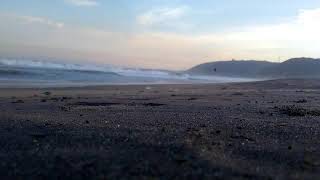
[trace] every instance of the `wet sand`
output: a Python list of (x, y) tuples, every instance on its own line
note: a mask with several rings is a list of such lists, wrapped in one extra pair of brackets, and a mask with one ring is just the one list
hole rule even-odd
[(278, 80), (261, 82), (206, 85), (162, 85), (114, 86), (71, 88), (27, 89), (0, 89), (0, 179), (7, 179), (316, 179), (320, 178), (320, 80)]

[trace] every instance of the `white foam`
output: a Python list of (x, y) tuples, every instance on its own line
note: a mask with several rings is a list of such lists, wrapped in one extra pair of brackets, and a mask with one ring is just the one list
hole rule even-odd
[(166, 80), (179, 80), (193, 82), (216, 82), (214, 83), (223, 82), (236, 82), (249, 81), (253, 81), (253, 79), (237, 78), (226, 77), (212, 76), (198, 76), (190, 75), (185, 73), (181, 73), (168, 71), (156, 70), (148, 69), (130, 68), (126, 68), (109, 65), (99, 65), (101, 66), (83, 64), (60, 63), (45, 61), (29, 60), (9, 59), (0, 59), (0, 65), (10, 66), (14, 67), (31, 68), (36, 68), (57, 69), (70, 70), (91, 71), (110, 72), (119, 74), (119, 75), (127, 77), (139, 77), (152, 78)]
[(31, 68), (38, 68), (57, 69), (76, 70), (84, 70), (101, 71), (104, 69), (97, 66), (88, 65), (72, 64), (68, 64), (51, 62), (45, 61), (31, 60), (27, 60), (9, 59), (0, 59), (0, 64), (16, 67)]
[(111, 72), (116, 73), (123, 76), (134, 77), (149, 77), (154, 78), (173, 79), (171, 78), (180, 79), (186, 79), (185, 77), (179, 76), (174, 75), (174, 73), (159, 70), (132, 68), (126, 68), (109, 65), (102, 65), (98, 66), (85, 64), (68, 64), (52, 62), (43, 61), (29, 60), (5, 59), (0, 59), (0, 64), (8, 66), (27, 68), (39, 68), (54, 69), (75, 70), (90, 71)]

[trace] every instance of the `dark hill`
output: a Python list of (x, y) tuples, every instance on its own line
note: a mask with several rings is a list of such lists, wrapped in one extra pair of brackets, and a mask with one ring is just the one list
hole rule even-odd
[(266, 61), (252, 61), (254, 60), (246, 61), (223, 61), (201, 64), (190, 69), (186, 72), (193, 74), (204, 75), (231, 76), (246, 77), (283, 78), (320, 78), (320, 59), (306, 58), (294, 58), (286, 61), (282, 63), (273, 63)]
[(249, 77), (256, 76), (262, 69), (270, 67), (274, 65), (275, 64), (267, 61), (256, 61), (252, 60), (248, 61), (239, 61), (233, 60), (231, 61), (221, 61), (202, 64), (199, 65), (194, 67), (189, 70), (188, 69), (188, 73), (195, 74), (204, 75), (208, 75), (229, 76), (234, 76)]
[(284, 78), (288, 77), (293, 78), (300, 78), (298, 77), (305, 78), (309, 78), (316, 77), (314, 78), (320, 77), (320, 59), (306, 58), (294, 58), (286, 61), (264, 69), (261, 71), (259, 75), (264, 76), (277, 77)]

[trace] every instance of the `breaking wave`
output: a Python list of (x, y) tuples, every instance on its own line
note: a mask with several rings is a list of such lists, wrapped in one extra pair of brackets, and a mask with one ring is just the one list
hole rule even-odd
[(71, 85), (79, 84), (83, 85), (100, 84), (148, 84), (155, 83), (153, 84), (174, 83), (212, 83), (229, 82), (252, 81), (248, 79), (211, 76), (195, 76), (182, 72), (150, 69), (132, 68), (127, 68), (109, 65), (97, 65), (81, 64), (61, 63), (44, 61), (32, 60), (2, 59), (0, 59), (0, 80), (13, 83), (17, 82), (22, 83), (23, 81), (34, 82), (38, 81), (56, 84), (61, 83)]

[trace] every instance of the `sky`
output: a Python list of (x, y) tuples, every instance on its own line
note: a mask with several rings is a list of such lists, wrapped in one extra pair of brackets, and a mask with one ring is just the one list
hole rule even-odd
[(204, 62), (235, 59), (240, 60), (266, 60), (278, 62), (295, 57), (320, 57), (320, 0), (280, 0), (274, 1), (256, 0), (128, 0), (0, 0), (0, 57), (21, 58), (33, 58), (39, 60), (52, 60), (65, 62), (101, 64), (109, 64), (130, 67), (137, 67), (161, 69), (183, 70)]

